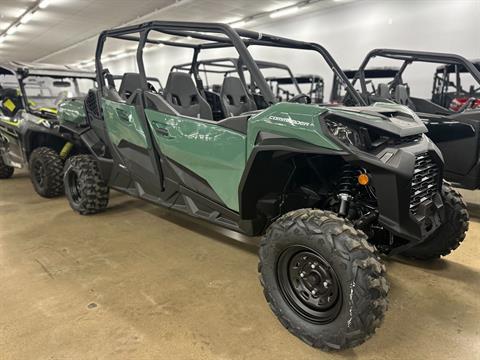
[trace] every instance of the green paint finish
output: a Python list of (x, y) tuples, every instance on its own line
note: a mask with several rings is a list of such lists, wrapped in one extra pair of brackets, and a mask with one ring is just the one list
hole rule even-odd
[(66, 124), (80, 125), (85, 124), (86, 118), (83, 101), (68, 99), (59, 104), (58, 109), (58, 119), (61, 124)]
[(341, 150), (323, 131), (320, 125), (319, 116), (327, 110), (327, 108), (313, 105), (298, 104), (292, 103), (277, 103), (249, 120), (247, 148), (247, 156), (250, 155), (255, 145), (255, 141), (259, 132), (267, 132), (283, 136), (288, 138), (297, 139), (324, 148), (335, 150)]
[(180, 116), (174, 116), (147, 109), (145, 109), (146, 115), (158, 144), (163, 154), (205, 179), (226, 205), (230, 209), (238, 211), (239, 207), (238, 187), (245, 167), (246, 152), (246, 137), (239, 133), (217, 125), (211, 122)]
[(148, 149), (148, 145), (145, 134), (140, 122), (135, 106), (103, 99), (102, 100), (102, 106), (104, 113), (104, 119), (111, 142), (117, 146), (122, 139), (143, 148)]

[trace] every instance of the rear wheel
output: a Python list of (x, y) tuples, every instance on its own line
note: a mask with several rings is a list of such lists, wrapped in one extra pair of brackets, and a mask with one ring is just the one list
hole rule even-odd
[(430, 238), (416, 246), (409, 249), (402, 253), (404, 256), (420, 260), (429, 260), (448, 255), (454, 250), (458, 248), (465, 237), (469, 226), (469, 217), (466, 205), (461, 195), (448, 184), (442, 185), (442, 199), (444, 204), (445, 214), (445, 220), (443, 224)]
[(13, 175), (14, 171), (14, 168), (5, 164), (1, 155), (0, 156), (0, 179), (5, 179), (9, 178)]
[(355, 230), (348, 222), (332, 213), (319, 210), (303, 209), (287, 213), (270, 226), (261, 242), (259, 270), (261, 283), (264, 288), (264, 294), (271, 308), (282, 324), (292, 333), (311, 346), (326, 350), (350, 348), (359, 345), (374, 334), (376, 328), (380, 326), (387, 308), (387, 298), (388, 286), (385, 276), (385, 268), (375, 250), (367, 241), (367, 237), (363, 232)]
[(46, 147), (39, 147), (32, 152), (29, 163), (30, 171), (30, 177), (35, 190), (40, 196), (48, 198), (59, 196), (64, 194), (63, 179), (63, 161), (57, 153), (53, 149)]
[(102, 177), (95, 160), (91, 155), (78, 155), (70, 158), (67, 162), (65, 168), (64, 182), (66, 195), (73, 210), (83, 215), (94, 214), (102, 211), (107, 207), (109, 198), (109, 189)]

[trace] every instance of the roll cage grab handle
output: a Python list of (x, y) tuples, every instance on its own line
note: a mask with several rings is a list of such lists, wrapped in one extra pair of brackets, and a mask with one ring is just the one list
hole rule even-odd
[(476, 81), (480, 85), (480, 71), (467, 59), (460, 55), (448, 53), (442, 53), (418, 51), (401, 50), (397, 49), (374, 49), (367, 54), (352, 81), (353, 86), (359, 78), (360, 82), (361, 80), (362, 92), (365, 85), (365, 79), (364, 72), (370, 60), (376, 57), (381, 57), (404, 61), (402, 66), (395, 77), (394, 81), (400, 79), (407, 66), (413, 62), (420, 62), (444, 64), (452, 64), (463, 65)]
[[(108, 37), (124, 40), (138, 41), (136, 56), (142, 87), (147, 90), (147, 78), (143, 61), (143, 50), (146, 44), (162, 44), (179, 47), (190, 48), (199, 51), (203, 49), (209, 49), (233, 47), (238, 51), (240, 61), (244, 64), (250, 73), (253, 81), (260, 90), (267, 103), (276, 104), (276, 98), (248, 50), (246, 46), (255, 45), (295, 49), (314, 50), (320, 54), (334, 73), (344, 84), (347, 90), (355, 100), (358, 105), (366, 105), (365, 101), (354, 88), (346, 76), (333, 58), (324, 47), (318, 44), (298, 41), (242, 29), (234, 29), (228, 25), (219, 23), (184, 22), (170, 21), (154, 21), (141, 24), (103, 31), (99, 36), (95, 56), (96, 73), (99, 90), (103, 93), (105, 85), (101, 58), (105, 42)], [(156, 31), (161, 33), (210, 41), (202, 44), (191, 44), (162, 40), (148, 39), (148, 34), (152, 31)], [(217, 33), (225, 35), (226, 37), (207, 35), (201, 32)], [(139, 36), (132, 36), (132, 34), (139, 34)]]

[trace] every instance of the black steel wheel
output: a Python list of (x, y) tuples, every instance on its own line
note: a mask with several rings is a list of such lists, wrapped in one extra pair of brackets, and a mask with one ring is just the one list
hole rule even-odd
[(337, 275), (335, 271), (325, 259), (316, 251), (307, 247), (297, 245), (289, 247), (281, 254), (277, 263), (277, 274), (279, 287), (283, 295), (293, 309), (301, 316), (314, 323), (325, 324), (334, 320), (338, 314), (341, 308), (342, 298), (341, 286)]
[(260, 280), (264, 290), (264, 295), (272, 310), (284, 327), (307, 344), (323, 350), (336, 350), (354, 347), (362, 343), (373, 335), (382, 322), (387, 306), (387, 293), (389, 288), (385, 276), (385, 268), (374, 247), (367, 242), (367, 237), (362, 231), (358, 231), (346, 220), (330, 212), (311, 209), (301, 209), (287, 213), (271, 224), (261, 242), (259, 253), (259, 264)]

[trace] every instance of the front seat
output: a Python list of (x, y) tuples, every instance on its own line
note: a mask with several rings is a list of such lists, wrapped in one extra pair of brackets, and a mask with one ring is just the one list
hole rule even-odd
[(376, 96), (382, 99), (386, 99), (388, 100), (391, 98), (390, 93), (389, 85), (384, 83), (379, 83), (377, 87)]
[(415, 110), (415, 107), (413, 103), (410, 99), (410, 98), (407, 86), (403, 85), (397, 85), (395, 89), (394, 98), (396, 103), (410, 107), (413, 110)]
[(212, 109), (205, 99), (201, 96), (190, 75), (191, 74), (180, 72), (170, 72), (163, 94), (165, 98), (171, 106), (181, 114), (187, 116), (200, 118), (204, 119), (213, 120)]
[(236, 116), (246, 112), (257, 110), (256, 104), (251, 98), (242, 83), (240, 79), (235, 77), (225, 77), (223, 83), (221, 90), (221, 98), (224, 105), (226, 112), (226, 116)]
[(136, 73), (124, 73), (120, 86), (119, 90), (118, 92), (121, 97), (126, 100), (138, 89), (142, 89), (142, 83), (140, 78), (140, 74)]

